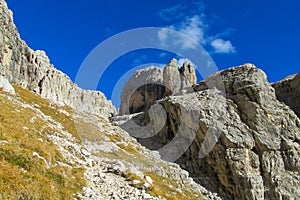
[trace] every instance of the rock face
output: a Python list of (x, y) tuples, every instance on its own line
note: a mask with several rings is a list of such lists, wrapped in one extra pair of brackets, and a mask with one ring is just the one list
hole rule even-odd
[[(61, 168), (57, 172), (65, 173), (66, 169), (76, 172), (78, 168), (85, 169), (85, 185), (80, 193), (71, 195), (78, 199), (167, 199), (219, 199), (220, 195), (223, 199), (260, 200), (273, 200), (300, 199), (300, 121), (295, 112), (299, 115), (299, 75), (284, 80), (271, 86), (264, 73), (251, 64), (247, 64), (212, 75), (182, 95), (181, 90), (197, 82), (193, 66), (186, 63), (179, 69), (176, 61), (172, 60), (164, 69), (152, 68), (136, 72), (135, 76), (128, 82), (122, 93), (121, 114), (138, 112), (157, 106), (158, 109), (139, 114), (134, 117), (121, 116), (121, 120), (136, 120), (143, 125), (166, 122), (158, 130), (154, 129), (155, 135), (149, 138), (138, 138), (139, 142), (151, 149), (158, 150), (164, 160), (172, 160), (176, 158), (176, 162), (189, 172), (183, 170), (176, 164), (163, 161), (158, 154), (143, 147), (125, 131), (99, 116), (108, 117), (115, 109), (102, 93), (93, 91), (85, 91), (77, 87), (66, 75), (54, 68), (43, 51), (32, 51), (21, 39), (12, 20), (12, 13), (8, 10), (5, 2), (0, 0), (0, 85), (1, 111), (0, 116), (1, 134), (1, 167), (6, 170), (10, 167), (13, 173), (6, 180), (3, 191), (9, 188), (14, 192), (16, 187), (23, 188), (10, 179), (20, 175), (25, 179), (30, 179), (28, 183), (34, 182), (36, 178), (29, 167), (26, 172), (22, 164), (29, 162), (46, 170)], [(31, 194), (23, 198), (35, 198), (35, 192), (27, 188), (22, 195)], [(13, 85), (16, 95), (7, 95), (6, 91), (14, 94), (14, 89), (8, 82), (16, 83), (26, 89)], [(40, 148), (51, 144), (55, 150), (49, 152)], [(72, 111), (61, 105), (68, 105), (76, 109)], [(66, 175), (57, 176), (60, 183)], [(152, 112), (154, 119), (149, 119), (148, 113)], [(33, 91), (41, 96), (35, 95), (25, 89)], [(200, 185), (194, 182), (188, 175), (193, 177)], [(165, 110), (165, 116), (157, 111)], [(50, 99), (54, 104), (39, 97)], [(222, 83), (215, 81), (222, 77)], [(219, 85), (211, 87), (214, 82)], [(61, 188), (66, 184), (59, 184)]]
[(49, 59), (43, 51), (34, 51), (29, 48), (23, 40), (21, 40), (18, 32), (13, 22), (12, 13), (8, 8), (5, 1), (1, 0), (0, 3), (0, 20), (1, 24), (0, 31), (0, 74), (6, 77), (9, 81), (20, 85), (25, 88), (30, 90), (55, 103), (64, 104), (72, 107), (72, 108), (106, 117), (109, 117), (112, 113), (116, 112), (116, 110), (110, 101), (106, 100), (106, 97), (100, 92), (82, 90), (71, 81), (69, 77), (62, 72), (58, 70), (51, 64)]
[(153, 66), (149, 68), (137, 71), (125, 85), (122, 91), (121, 98), (120, 115), (129, 114), (140, 112), (147, 109), (156, 102), (155, 101), (176, 93), (183, 89), (192, 85), (196, 83), (196, 77), (195, 70), (191, 63), (185, 62), (181, 68), (178, 68), (178, 64), (176, 59), (172, 59), (163, 69), (158, 68)]
[(300, 73), (296, 74), (298, 75), (294, 75), (287, 77), (284, 79), (276, 83), (275, 83), (271, 85), (275, 88), (276, 95), (279, 100), (283, 102), (287, 105), (300, 117)]
[[(12, 21), (12, 14), (8, 9), (4, 1), (0, 0), (0, 64), (1, 68), (0, 73), (0, 163), (0, 179), (6, 181), (0, 184), (0, 199), (56, 199), (121, 200), (126, 199), (143, 200), (147, 199), (151, 200), (166, 199), (221, 200), (218, 196), (193, 181), (189, 176), (188, 172), (182, 169), (176, 164), (163, 161), (157, 152), (151, 151), (142, 146), (126, 132), (105, 119), (114, 109), (101, 92), (80, 90), (68, 77), (53, 67), (43, 51), (31, 51), (20, 38)], [(41, 185), (40, 182), (47, 182), (47, 185)], [(12, 96), (6, 92), (16, 93)], [(71, 109), (66, 106), (71, 106), (76, 109)], [(16, 83), (11, 85), (8, 81)]]
[(0, 75), (0, 89), (2, 89), (4, 91), (9, 93), (13, 95), (15, 94), (15, 90), (14, 89), (7, 79), (4, 77)]
[[(275, 200), (300, 198), (300, 120), (289, 107), (277, 100), (274, 89), (267, 80), (265, 73), (251, 64), (246, 64), (238, 67), (229, 69), (210, 76), (205, 80), (194, 86), (194, 93), (168, 97), (156, 103), (163, 107), (166, 112), (167, 118), (165, 125), (156, 135), (150, 138), (138, 139), (141, 143), (151, 149), (159, 150), (163, 158), (168, 159), (169, 153), (164, 150), (166, 146), (174, 145), (168, 150), (174, 154), (182, 148), (185, 152), (176, 162), (189, 171), (195, 180), (211, 190), (219, 193), (225, 199), (270, 199)], [(208, 87), (206, 83), (217, 78), (217, 76), (221, 76), (226, 95), (215, 88)], [(163, 120), (160, 115), (153, 115), (155, 123)], [(143, 124), (150, 121), (145, 115), (139, 122)], [(298, 89), (300, 85), (295, 80), (293, 88)], [(186, 148), (182, 145), (192, 143)], [(295, 107), (300, 106), (294, 102)]]

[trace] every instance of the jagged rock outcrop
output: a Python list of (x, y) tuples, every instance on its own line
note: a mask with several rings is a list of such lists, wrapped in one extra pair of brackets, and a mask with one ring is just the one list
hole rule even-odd
[[(205, 80), (193, 86), (195, 92), (182, 95), (171, 96), (157, 102), (166, 112), (167, 118), (165, 126), (154, 136), (150, 138), (139, 138), (138, 141), (149, 148), (157, 150), (168, 160), (168, 152), (163, 151), (165, 147), (173, 143), (173, 148), (169, 148), (172, 154), (185, 147), (183, 145), (191, 143), (180, 158), (176, 162), (189, 171), (197, 182), (218, 193), (225, 199), (270, 199), (275, 200), (300, 198), (300, 120), (289, 107), (277, 100), (274, 89), (268, 81), (264, 72), (251, 64), (246, 64), (235, 68), (231, 68), (210, 76)], [(207, 83), (218, 78), (222, 77), (225, 93), (217, 89), (222, 87), (209, 87)], [(143, 117), (139, 116), (139, 120), (134, 120), (141, 125), (149, 124), (149, 118), (147, 114)], [(160, 114), (154, 114), (151, 122), (159, 122), (163, 120)], [(295, 88), (300, 87), (298, 82)]]
[(158, 100), (175, 93), (179, 92), (179, 91), (196, 83), (196, 76), (194, 67), (191, 63), (185, 62), (182, 67), (178, 68), (178, 64), (176, 59), (172, 59), (163, 69), (158, 68), (153, 66), (146, 69), (136, 71), (129, 81), (125, 85), (121, 94), (120, 115), (129, 114), (140, 112), (147, 109), (152, 105)]
[(300, 73), (297, 74), (289, 76), (282, 80), (276, 83), (272, 84), (272, 85), (275, 89), (276, 95), (279, 100), (283, 102), (287, 105), (300, 117)]
[(107, 100), (103, 93), (95, 91), (82, 90), (71, 81), (69, 77), (62, 72), (58, 70), (51, 64), (49, 59), (43, 51), (34, 51), (28, 47), (24, 41), (20, 39), (20, 36), (13, 22), (12, 13), (7, 7), (5, 0), (0, 0), (0, 20), (1, 24), (0, 31), (0, 74), (6, 77), (9, 81), (20, 85), (40, 95), (44, 98), (48, 99), (56, 103), (68, 105), (75, 109), (107, 117), (116, 112), (116, 110), (110, 101)]

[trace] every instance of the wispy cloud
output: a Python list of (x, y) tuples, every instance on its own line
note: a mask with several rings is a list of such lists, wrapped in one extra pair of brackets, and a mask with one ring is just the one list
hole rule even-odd
[(207, 26), (203, 21), (200, 16), (195, 15), (195, 16), (186, 19), (179, 27), (178, 31), (183, 33), (187, 35), (195, 40), (199, 43), (205, 43), (205, 37), (204, 35), (206, 26)]
[[(167, 22), (177, 22), (188, 16), (193, 16), (203, 12), (205, 10), (205, 6), (203, 2), (199, 1), (185, 2), (184, 0), (182, 3), (174, 5), (174, 6), (167, 8), (161, 10), (158, 14), (159, 17), (163, 20)], [(192, 7), (194, 9), (189, 9)]]
[[(195, 42), (198, 44), (205, 44), (206, 42), (205, 34), (205, 30), (207, 26), (201, 18), (201, 17), (197, 15), (189, 17), (186, 17), (184, 21), (181, 21), (181, 22), (174, 25), (167, 26), (165, 29), (161, 29), (158, 33), (158, 36), (163, 45), (174, 45), (179, 46), (183, 49), (195, 48)], [(177, 31), (182, 33), (182, 35), (178, 34), (173, 34), (173, 31)]]
[[(205, 6), (202, 2), (194, 2), (190, 5), (181, 4), (168, 8), (163, 9), (159, 13), (160, 18), (165, 21), (171, 25), (166, 26), (166, 29), (162, 29), (158, 34), (160, 40), (163, 44), (168, 45), (172, 45), (171, 39), (173, 42), (173, 44), (179, 45), (183, 49), (195, 48), (195, 43), (190, 40), (191, 38), (199, 44), (213, 49), (214, 53), (227, 54), (236, 52), (236, 48), (235, 48), (230, 40), (224, 40), (223, 37), (227, 38), (235, 31), (232, 29), (227, 29), (219, 33), (212, 35), (207, 32), (210, 27), (208, 23), (207, 16), (204, 12), (205, 10)], [(175, 39), (170, 30), (178, 31), (184, 34), (189, 37), (181, 37), (177, 35)]]
[(160, 58), (163, 58), (167, 56), (168, 54), (165, 52), (161, 52), (159, 55)]
[(250, 9), (246, 11), (243, 15), (243, 17), (247, 17), (251, 16), (254, 12), (254, 10), (252, 9)]
[(236, 52), (235, 48), (232, 44), (231, 41), (228, 40), (226, 41), (222, 39), (216, 39), (211, 42), (211, 45), (214, 49), (216, 53), (223, 54), (227, 54), (234, 53)]
[(159, 17), (165, 21), (169, 22), (174, 20), (174, 18), (177, 19), (179, 19), (183, 17), (184, 15), (184, 13), (180, 11), (184, 10), (184, 8), (182, 4), (177, 4), (179, 5), (172, 6), (174, 7), (166, 8), (162, 10), (158, 13)]
[(147, 56), (145, 55), (140, 55), (140, 56), (134, 59), (133, 62), (133, 66), (137, 66), (143, 63), (144, 63), (144, 62), (147, 58)]

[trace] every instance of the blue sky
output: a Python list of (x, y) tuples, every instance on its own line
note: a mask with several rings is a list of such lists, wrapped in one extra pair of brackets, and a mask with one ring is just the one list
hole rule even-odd
[[(22, 37), (31, 48), (45, 50), (51, 61), (56, 67), (70, 76), (73, 81), (85, 57), (99, 44), (114, 35), (127, 30), (143, 27), (161, 27), (182, 32), (192, 38), (208, 52), (220, 70), (246, 63), (253, 63), (258, 67), (264, 70), (268, 76), (269, 81), (273, 82), (300, 71), (300, 66), (299, 62), (300, 54), (298, 47), (300, 47), (300, 2), (295, 0), (276, 0), (272, 1), (250, 0), (245, 1), (231, 0), (225, 1), (221, 0), (185, 1), (172, 0), (155, 1), (146, 1), (128, 0), (124, 1), (108, 0), (59, 0), (44, 1), (32, 0), (25, 1), (13, 0), (7, 0), (9, 7), (14, 13), (14, 20)], [(123, 75), (136, 66), (146, 63), (167, 63), (175, 55), (153, 49), (143, 49), (121, 56), (110, 65), (101, 77), (98, 87), (110, 100), (117, 82), (121, 80)], [(113, 99), (115, 106), (119, 103), (117, 99)]]

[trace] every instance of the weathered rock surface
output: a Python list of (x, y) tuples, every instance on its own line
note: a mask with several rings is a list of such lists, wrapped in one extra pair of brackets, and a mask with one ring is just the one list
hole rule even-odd
[(0, 20), (1, 24), (0, 31), (0, 74), (6, 77), (9, 81), (20, 85), (25, 88), (30, 90), (55, 103), (68, 105), (75, 109), (107, 117), (116, 112), (116, 110), (110, 101), (107, 100), (102, 92), (82, 90), (71, 81), (69, 77), (62, 72), (56, 69), (50, 62), (44, 51), (34, 51), (28, 47), (24, 41), (20, 39), (20, 36), (13, 22), (12, 12), (8, 9), (5, 0), (0, 0)]
[[(217, 192), (225, 199), (270, 199), (275, 200), (300, 198), (300, 120), (289, 107), (277, 100), (274, 89), (268, 81), (264, 72), (251, 64), (246, 64), (235, 68), (231, 68), (210, 76), (206, 79), (193, 87), (195, 92), (178, 96), (171, 96), (157, 102), (166, 112), (167, 118), (165, 126), (154, 136), (150, 138), (141, 138), (137, 140), (150, 149), (158, 150), (164, 159), (169, 159), (171, 154), (177, 154), (183, 147), (184, 153), (176, 162), (189, 171), (195, 180), (213, 191)], [(216, 79), (221, 76), (224, 86), (208, 87)], [(142, 124), (149, 123), (149, 119), (146, 115), (134, 121)], [(160, 114), (154, 114), (151, 122), (165, 121)], [(298, 89), (300, 85), (295, 80), (293, 88)], [(215, 88), (224, 88), (226, 93), (220, 91)], [(167, 150), (165, 152), (165, 146), (174, 145)], [(192, 144), (185, 149), (185, 144)], [(295, 107), (299, 106), (295, 100)]]
[[(177, 159), (177, 163), (190, 172), (183, 170), (177, 165), (162, 160), (156, 151), (151, 151), (143, 147), (125, 131), (100, 117), (107, 117), (116, 110), (101, 92), (85, 91), (77, 87), (66, 75), (54, 68), (43, 51), (32, 51), (20, 38), (12, 19), (12, 12), (8, 10), (5, 1), (0, 0), (0, 88), (1, 103), (15, 106), (14, 112), (25, 114), (29, 111), (35, 115), (28, 120), (32, 125), (31, 129), (27, 127), (21, 128), (37, 135), (46, 134), (47, 140), (41, 141), (46, 146), (50, 140), (63, 155), (64, 163), (52, 163), (36, 152), (32, 155), (49, 167), (66, 166), (71, 169), (82, 168), (86, 169), (85, 176), (87, 183), (80, 194), (74, 194), (79, 199), (164, 199), (160, 194), (171, 199), (177, 197), (196, 199), (225, 199), (266, 199), (279, 200), (300, 198), (300, 121), (295, 113), (299, 114), (299, 75), (284, 80), (271, 86), (263, 72), (250, 64), (226, 70), (211, 76), (182, 95), (181, 90), (197, 82), (193, 66), (186, 63), (179, 69), (174, 59), (164, 69), (152, 68), (137, 72), (126, 86), (122, 94), (122, 102), (130, 103), (121, 105), (121, 114), (133, 113), (147, 110), (152, 104), (159, 105), (158, 110), (166, 110), (165, 114), (150, 110), (145, 113), (154, 112), (153, 119), (142, 113), (131, 116), (120, 116), (123, 125), (132, 120), (141, 124), (160, 123), (159, 129), (154, 129), (155, 136), (150, 138), (139, 138), (139, 142), (151, 149), (157, 150), (165, 160)], [(9, 82), (16, 83), (52, 101), (54, 104), (47, 103), (30, 93), (25, 97), (18, 93), (13, 96), (1, 91), (15, 93)], [(52, 129), (40, 133), (40, 125), (34, 122), (38, 119)], [(3, 139), (10, 131), (1, 132), (1, 146), (12, 142)], [(1, 120), (8, 120), (10, 112), (5, 109), (5, 117), (1, 116)], [(68, 105), (76, 109), (72, 111), (58, 105)], [(63, 113), (63, 120), (57, 120), (58, 113)], [(189, 176), (190, 175), (200, 184), (196, 184)], [(222, 83), (218, 82), (218, 77), (222, 77)], [(35, 99), (36, 103), (32, 103), (30, 97)], [(14, 170), (22, 170), (17, 165)], [(152, 190), (153, 196), (146, 192)], [(165, 191), (159, 191), (160, 185)], [(212, 88), (212, 83), (219, 84)], [(68, 125), (65, 120), (73, 122)], [(154, 104), (157, 100), (168, 96)], [(25, 140), (31, 142), (32, 137)], [(55, 107), (58, 112), (52, 112)]]
[[(100, 200), (115, 199), (141, 199), (175, 199), (179, 197), (183, 199), (195, 199), (220, 200), (218, 196), (195, 182), (190, 178), (188, 172), (182, 169), (176, 164), (163, 161), (157, 152), (151, 151), (143, 147), (125, 131), (109, 122), (106, 118), (114, 111), (114, 107), (106, 99), (102, 93), (93, 91), (84, 91), (79, 88), (64, 74), (53, 67), (44, 51), (32, 51), (21, 39), (12, 20), (12, 13), (8, 9), (4, 0), (0, 0), (0, 20), (1, 24), (0, 31), (0, 82), (1, 86), (0, 95), (1, 101), (0, 112), (0, 136), (1, 172), (0, 179), (5, 181), (1, 185), (0, 198), (9, 199), (44, 199), (49, 193), (42, 194), (29, 187), (24, 187), (18, 182), (14, 181), (19, 172), (23, 176), (19, 179), (29, 179), (28, 183), (39, 182), (45, 178), (49, 178), (58, 185), (49, 183), (49, 192), (58, 193), (59, 199), (65, 199), (65, 195), (56, 191), (58, 187), (65, 191), (69, 195), (67, 199), (95, 199)], [(78, 193), (69, 183), (64, 181), (67, 176), (66, 169), (73, 173), (69, 178), (76, 180), (76, 189), (83, 189)], [(24, 169), (23, 163), (32, 165), (43, 166), (52, 173), (40, 170), (45, 168), (38, 168), (39, 175), (29, 168)], [(21, 149), (16, 158), (9, 152), (13, 149)], [(46, 147), (53, 145), (54, 150), (43, 152), (40, 147)], [(16, 137), (12, 134), (15, 130), (17, 136), (22, 128), (22, 137)], [(14, 88), (16, 95), (7, 95), (7, 90), (13, 92)], [(2, 149), (5, 145), (10, 145), (7, 152)], [(18, 119), (15, 119), (15, 113), (19, 113)], [(6, 170), (13, 173), (6, 175)], [(183, 68), (184, 75), (189, 76)], [(56, 170), (63, 175), (55, 174)], [(84, 177), (78, 172), (82, 170)], [(62, 160), (55, 160), (58, 156)], [(46, 100), (41, 97), (51, 100), (51, 102)], [(73, 111), (68, 106), (74, 107)], [(12, 85), (8, 82), (17, 83)], [(86, 183), (81, 182), (84, 178)]]
[(14, 95), (15, 94), (15, 90), (14, 89), (7, 79), (4, 77), (0, 75), (0, 89), (2, 89), (4, 91)]
[(272, 84), (272, 85), (275, 89), (276, 95), (279, 100), (287, 105), (300, 117), (300, 73), (298, 73), (298, 74), (286, 77), (286, 78), (276, 83)]
[(183, 89), (192, 85), (196, 83), (196, 77), (195, 70), (191, 63), (185, 62), (182, 67), (178, 68), (178, 64), (176, 59), (172, 59), (163, 69), (158, 68), (153, 66), (146, 69), (136, 71), (134, 75), (131, 78), (125, 85), (122, 91), (121, 98), (120, 113), (121, 115), (128, 114), (136, 113), (147, 109), (156, 102), (155, 101), (176, 93)]

